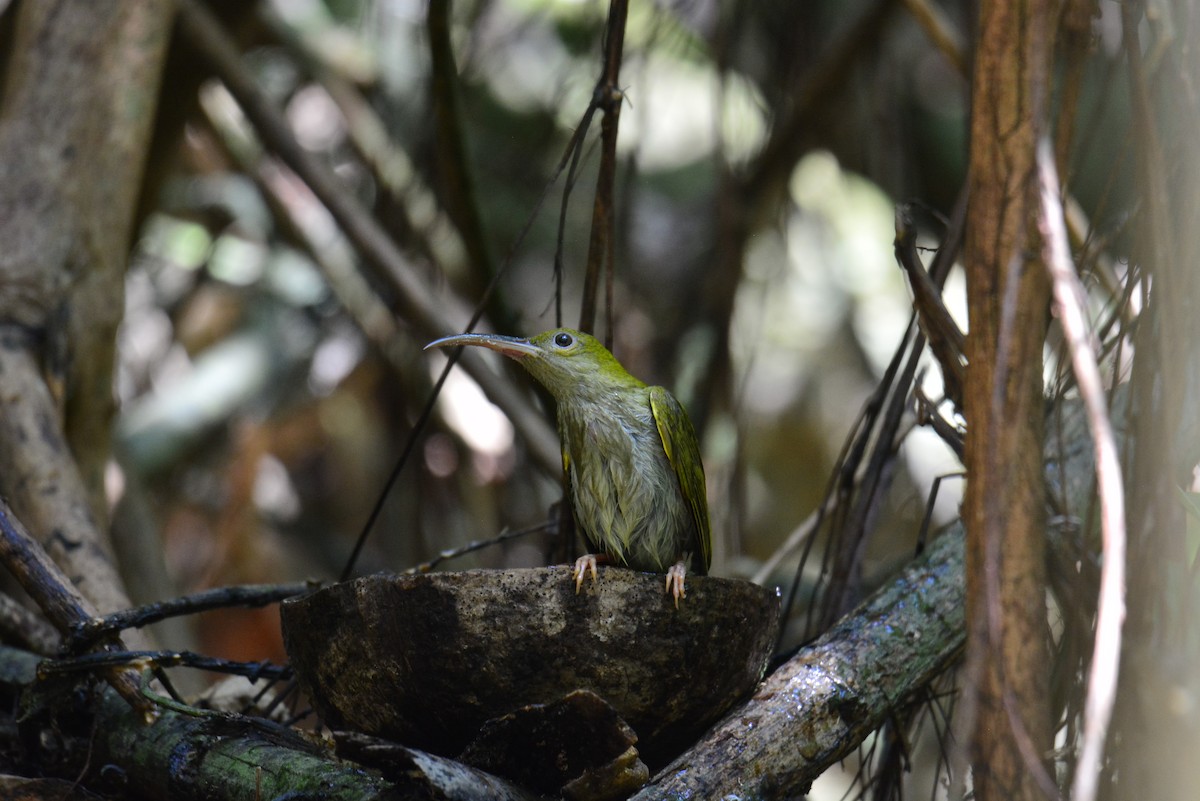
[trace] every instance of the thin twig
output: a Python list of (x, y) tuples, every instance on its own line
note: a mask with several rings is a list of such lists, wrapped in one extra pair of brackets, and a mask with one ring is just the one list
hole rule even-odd
[(560, 204), (554, 261), (555, 311), (555, 325), (560, 328), (563, 324), (562, 301), (563, 276), (564, 272), (565, 230), (570, 197), (578, 177), (578, 168), (583, 153), (585, 137), (595, 113), (598, 108), (594, 96), (584, 112), (581, 121), (576, 127), (559, 162), (556, 175), (569, 166), (564, 184), (562, 198)]
[(896, 207), (894, 249), (895, 257), (907, 276), (913, 296), (913, 303), (922, 330), (941, 369), (945, 393), (960, 410), (963, 404), (963, 383), (965, 379), (965, 336), (951, 316), (941, 297), (940, 289), (924, 266), (917, 252), (916, 238), (917, 232), (910, 207), (902, 204)]
[(475, 540), (455, 548), (443, 550), (433, 559), (403, 571), (404, 574), (422, 574), (430, 572), (443, 562), (456, 558), (521, 537), (548, 530), (556, 525), (555, 521), (551, 520), (530, 527), (513, 531), (505, 530), (494, 537), (484, 540)]
[[(619, 87), (619, 75), (622, 58), (626, 19), (628, 12), (628, 0), (611, 0), (604, 41), (605, 53), (603, 73), (594, 90), (591, 104), (604, 112), (601, 127), (601, 155), (593, 207), (593, 214), (581, 305), (580, 329), (594, 333), (599, 280), (603, 270), (611, 275), (615, 239), (613, 206), (617, 156), (617, 141), (620, 109), (623, 97)], [(605, 343), (611, 347), (612, 333), (612, 308), (608, 307)]]
[[(842, 526), (834, 530), (834, 540), (826, 552), (834, 555), (820, 621), (821, 630), (832, 624), (859, 600), (862, 562), (869, 537), (894, 475), (894, 467), (902, 437), (899, 433), (903, 415), (908, 407), (908, 398), (924, 347), (926, 338), (919, 331), (912, 336), (910, 344), (900, 346), (909, 348), (907, 361), (900, 372), (893, 372), (886, 383), (879, 384), (886, 399), (875, 419), (874, 447), (871, 448), (852, 503)], [(902, 343), (910, 343), (907, 335)]]
[(220, 608), (239, 607), (255, 608), (268, 605), (309, 592), (319, 587), (318, 582), (297, 582), (286, 584), (243, 585), (220, 587), (169, 600), (157, 602), (82, 621), (71, 628), (66, 645), (69, 651), (74, 652), (94, 642), (101, 637), (130, 628), (139, 628), (172, 617), (195, 614)]
[(903, 0), (903, 4), (929, 38), (959, 74), (965, 75), (968, 70), (964, 45), (961, 37), (951, 22), (937, 5), (929, 0)]
[(203, 670), (243, 676), (255, 681), (261, 678), (286, 678), (292, 675), (291, 666), (275, 664), (268, 661), (252, 662), (240, 662), (184, 651), (103, 651), (66, 659), (41, 661), (38, 666), (39, 676), (87, 671), (118, 666), (134, 666), (140, 668), (185, 666)]
[(798, 525), (791, 531), (783, 543), (779, 545), (771, 555), (750, 579), (754, 583), (764, 586), (781, 562), (788, 557), (797, 549), (807, 542), (816, 530), (823, 517), (829, 512), (835, 499), (832, 494), (826, 494), (822, 504), (815, 509)]
[(1081, 749), (1072, 790), (1073, 801), (1092, 801), (1096, 796), (1105, 741), (1116, 694), (1124, 616), (1126, 540), (1122, 470), (1112, 427), (1106, 410), (1103, 384), (1087, 324), (1084, 290), (1074, 270), (1065, 228), (1058, 180), (1051, 143), (1043, 137), (1037, 150), (1041, 205), (1039, 217), (1046, 266), (1052, 279), (1056, 313), (1068, 344), (1079, 393), (1085, 405), (1094, 447), (1100, 504), (1103, 553), (1093, 655), (1090, 666)]

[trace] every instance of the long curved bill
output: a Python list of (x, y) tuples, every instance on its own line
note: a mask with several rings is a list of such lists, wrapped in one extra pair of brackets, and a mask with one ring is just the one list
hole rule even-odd
[(526, 339), (492, 334), (461, 334), (442, 338), (429, 343), (423, 349), (456, 347), (467, 345), (484, 347), (518, 360), (530, 356), (538, 355), (541, 351)]

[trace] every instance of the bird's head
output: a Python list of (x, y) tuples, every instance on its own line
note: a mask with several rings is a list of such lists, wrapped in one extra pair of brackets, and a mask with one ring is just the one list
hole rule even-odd
[(484, 347), (519, 361), (558, 401), (585, 394), (645, 386), (640, 381), (630, 375), (607, 349), (591, 335), (573, 329), (557, 328), (526, 339), (490, 334), (466, 334), (442, 338), (428, 344), (425, 349), (471, 345)]

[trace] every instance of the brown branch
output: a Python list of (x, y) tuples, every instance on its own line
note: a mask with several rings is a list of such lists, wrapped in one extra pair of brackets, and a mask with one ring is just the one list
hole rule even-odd
[(0, 331), (0, 373), (5, 379), (0, 398), (0, 483), (9, 502), (29, 528), (37, 534), (47, 555), (70, 577), (79, 593), (104, 613), (129, 606), (123, 584), (112, 561), (102, 529), (97, 525), (84, 487), (59, 424), (54, 402), (27, 337), (12, 329)]
[(103, 471), (108, 459), (113, 398), (111, 373), (117, 328), (123, 308), (123, 282), (140, 179), (171, 15), (170, 2), (151, 2), (116, 2), (78, 6), (63, 2), (21, 4), (17, 9), (0, 103), (0, 281), (0, 373), (5, 377), (0, 409), (0, 490), (83, 594), (103, 611), (129, 605), (108, 551)]
[(920, 326), (941, 369), (945, 393), (958, 408), (962, 408), (962, 391), (965, 369), (965, 338), (942, 301), (938, 287), (921, 262), (916, 245), (916, 230), (909, 209), (900, 205), (896, 212), (896, 233), (894, 247), (897, 260), (908, 278)]
[(941, 9), (931, 0), (903, 0), (905, 7), (937, 48), (959, 74), (965, 76), (968, 72), (968, 67), (963, 39)]
[(1044, 410), (1042, 360), (1050, 286), (1046, 271), (1028, 257), (1038, 203), (1034, 151), (1045, 126), (1050, 82), (1050, 4), (1044, 0), (990, 1), (981, 5), (973, 86), (966, 257), (969, 321), (965, 391), (967, 484), (964, 509), (967, 543), (968, 662), (966, 679), (974, 789), (981, 801), (1004, 798), (1042, 801), (1045, 790), (1057, 791), (1042, 761), (1052, 745), (1049, 717), (1045, 593), (1045, 491), (1041, 457)]
[[(602, 271), (611, 278), (614, 267), (615, 234), (614, 227), (614, 190), (617, 167), (617, 142), (620, 110), (623, 99), (619, 84), (619, 77), (629, 0), (611, 0), (605, 38), (605, 56), (603, 73), (594, 90), (591, 105), (603, 110), (601, 126), (601, 156), (594, 201), (592, 222), (581, 303), (580, 328), (587, 332), (594, 332), (598, 286)], [(606, 310), (607, 316), (605, 343), (611, 347), (613, 332), (612, 309), (610, 305)]]

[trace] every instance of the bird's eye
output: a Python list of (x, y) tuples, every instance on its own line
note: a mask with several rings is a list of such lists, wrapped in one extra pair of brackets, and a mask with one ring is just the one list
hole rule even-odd
[(558, 347), (565, 348), (570, 346), (574, 341), (570, 334), (563, 332), (559, 332), (554, 338), (554, 342)]

